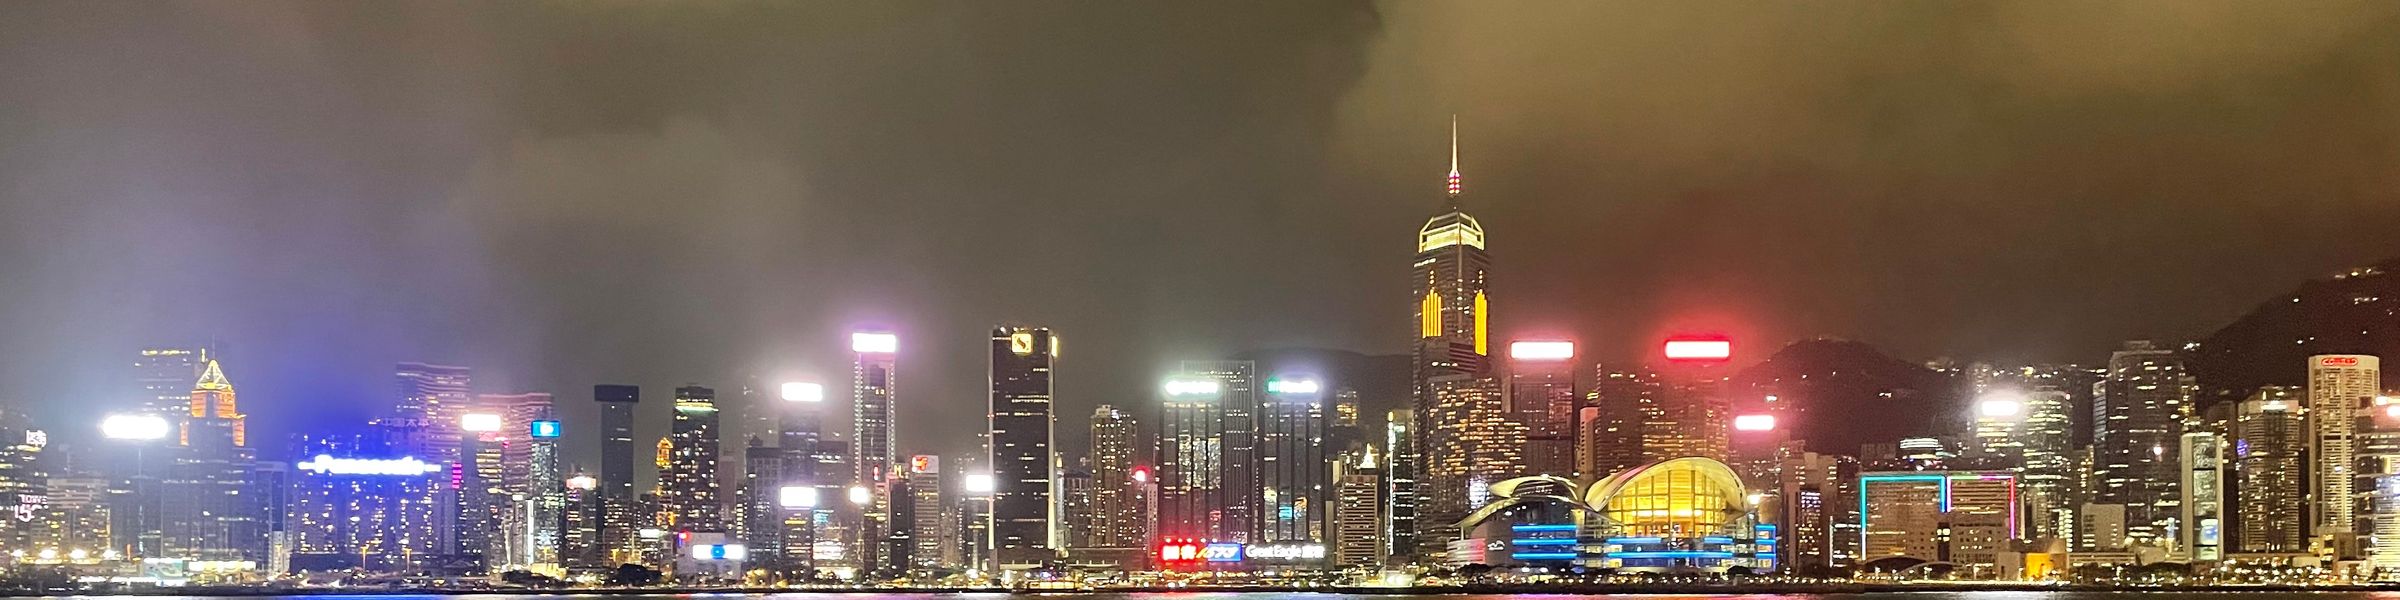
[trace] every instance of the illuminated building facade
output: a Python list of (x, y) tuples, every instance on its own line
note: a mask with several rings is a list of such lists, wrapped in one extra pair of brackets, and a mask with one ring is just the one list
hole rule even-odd
[(2137, 341), (2112, 354), (2106, 376), (2094, 406), (2094, 466), (2098, 487), (2092, 495), (2096, 503), (2126, 505), (2126, 542), (2138, 545), (2169, 545), (2180, 516), (2178, 485), (2180, 480), (2178, 451), (2183, 419), (2188, 415), (2198, 388), (2180, 356), (2175, 352)]
[(1580, 480), (1591, 481), (1644, 463), (1643, 445), (1649, 421), (1665, 419), (1659, 405), (1665, 389), (1658, 377), (1652, 372), (1612, 370), (1603, 365), (1596, 366), (1593, 388), (1587, 395), (1586, 404), (1579, 412), (1577, 427), (1577, 457), (1576, 472)]
[(894, 523), (905, 523), (911, 529), (910, 538), (916, 546), (910, 555), (917, 568), (934, 568), (946, 565), (945, 552), (956, 546), (957, 529), (944, 526), (944, 517), (951, 509), (948, 500), (953, 496), (945, 493), (950, 479), (943, 470), (938, 455), (917, 455), (910, 458), (907, 470), (906, 485), (911, 511), (908, 520), (895, 519)]
[(2193, 561), (2216, 561), (2225, 558), (2225, 503), (2224, 438), (2213, 432), (2190, 432), (2181, 435), (2182, 478), (2180, 482), (2180, 520), (2185, 526), (2178, 530), (2178, 549)]
[(667, 468), (660, 473), (660, 501), (662, 514), (667, 517), (673, 531), (724, 531), (718, 463), (720, 454), (720, 418), (714, 390), (700, 386), (682, 386), (675, 389), (674, 412), (668, 444)]
[(1219, 511), (1216, 529), (1230, 537), (1212, 538), (1220, 541), (1255, 542), (1264, 525), (1263, 479), (1260, 431), (1261, 391), (1255, 363), (1251, 361), (1222, 360), (1218, 361), (1182, 361), (1179, 366), (1180, 377), (1215, 380), (1222, 385), (1222, 394), (1215, 404), (1220, 440), (1220, 498), (1211, 501), (1213, 509)]
[(1579, 472), (1576, 448), (1578, 398), (1573, 370), (1575, 344), (1565, 341), (1517, 341), (1510, 345), (1510, 365), (1504, 392), (1507, 413), (1525, 430), (1522, 470), (1527, 473), (1570, 474)]
[(1467, 547), (1469, 556), (1453, 555), (1453, 563), (1463, 559), (1494, 565), (1570, 565), (1621, 573), (1725, 573), (1737, 567), (1761, 573), (1778, 571), (1778, 527), (1763, 521), (1738, 475), (1722, 462), (1702, 457), (1685, 457), (1636, 466), (1583, 486), (1561, 476), (1539, 475), (1496, 482), (1490, 489), (1495, 499), (1455, 523), (1460, 539), (1479, 539), (1480, 554)]
[(1227, 480), (1224, 405), (1229, 399), (1228, 386), (1219, 379), (1181, 375), (1169, 378), (1162, 387), (1158, 459), (1157, 463), (1159, 519), (1155, 539), (1247, 541), (1250, 524), (1233, 519), (1235, 512), (1227, 507), (1241, 503), (1245, 494)]
[(1780, 514), (1773, 520), (1782, 527), (1784, 563), (1797, 573), (1821, 574), (1852, 566), (1858, 551), (1856, 486), (1860, 467), (1854, 457), (1799, 451), (1782, 453), (1777, 478)]
[(1052, 371), (1058, 353), (1057, 339), (1049, 329), (1002, 326), (992, 331), (989, 378), (990, 398), (989, 458), (994, 478), (990, 506), (990, 538), (998, 570), (1022, 570), (1055, 559), (1059, 546), (1052, 470), (1055, 457)]
[(1346, 569), (1380, 567), (1386, 559), (1384, 540), (1380, 537), (1384, 526), (1382, 461), (1373, 446), (1367, 446), (1355, 451), (1346, 453), (1334, 462), (1334, 485), (1330, 520), (1333, 567)]
[[(1465, 514), (1470, 502), (1463, 465), (1469, 461), (1462, 455), (1450, 455), (1474, 427), (1464, 421), (1471, 415), (1500, 414), (1498, 384), (1481, 385), (1487, 369), (1489, 318), (1488, 273), (1491, 261), (1486, 249), (1486, 234), (1478, 221), (1464, 210), (1462, 182), (1458, 167), (1456, 122), (1451, 123), (1451, 163), (1443, 206), (1418, 230), (1411, 282), (1412, 330), (1416, 332), (1412, 368), (1416, 445), (1423, 453), (1415, 483), (1418, 502), (1414, 508), (1426, 517), (1416, 521), (1415, 554), (1422, 558), (1444, 554), (1456, 530), (1448, 524)], [(1460, 406), (1459, 402), (1490, 403), (1489, 407)]]
[(1416, 541), (1420, 555), (1447, 554), (1459, 531), (1453, 524), (1485, 501), (1491, 484), (1523, 473), (1524, 426), (1508, 416), (1496, 379), (1455, 374), (1437, 377), (1428, 383), (1428, 407), (1434, 415), (1422, 421), (1434, 429), (1421, 436), (1426, 442), (1418, 488), (1417, 520), (1418, 534)]
[(1310, 376), (1280, 375), (1267, 380), (1259, 411), (1258, 456), (1262, 505), (1261, 526), (1257, 539), (1263, 542), (1322, 542), (1325, 538), (1323, 528), (1328, 501), (1330, 470), (1326, 450), (1323, 384)]
[(1387, 561), (1404, 563), (1414, 557), (1418, 549), (1415, 542), (1417, 527), (1416, 519), (1417, 493), (1416, 483), (1421, 457), (1417, 450), (1416, 420), (1412, 408), (1387, 411), (1386, 428), (1383, 443), (1385, 457), (1383, 502), (1384, 518), (1381, 538), (1386, 546), (1381, 550)]
[(256, 560), (264, 556), (263, 506), (255, 494), (250, 494), (254, 454), (247, 445), (246, 418), (238, 409), (235, 390), (216, 360), (208, 360), (190, 394), (187, 414), (181, 424), (181, 451), (176, 454), (163, 484), (165, 502), (161, 502), (162, 552), (167, 556), (208, 560)]
[(1137, 423), (1131, 414), (1109, 405), (1101, 405), (1092, 414), (1090, 428), (1091, 470), (1095, 484), (1092, 515), (1095, 546), (1113, 548), (1146, 548), (1150, 546), (1141, 508), (1136, 502), (1134, 474), (1147, 453), (1137, 451), (1139, 441)]
[(405, 449), (409, 453), (451, 464), (460, 462), (459, 448), (463, 435), (458, 428), (459, 416), (470, 409), (473, 398), (471, 391), (472, 370), (468, 367), (440, 365), (415, 362), (405, 362), (396, 364), (394, 372), (399, 397), (394, 414), (399, 418), (420, 420), (428, 425), (425, 435), (420, 441), (424, 447)]
[(385, 432), (367, 436), (303, 438), (297, 449), (304, 458), (294, 465), (288, 525), (292, 535), (295, 566), (320, 570), (352, 566), (378, 572), (406, 572), (436, 562), (448, 553), (443, 544), (443, 491), (449, 484), (447, 466), (398, 453)]
[(2021, 443), (2023, 499), (2032, 518), (2026, 525), (2028, 538), (2071, 538), (2074, 508), (2071, 493), (2075, 488), (2074, 454), (2070, 445), (2073, 438), (2073, 405), (2069, 394), (2053, 386), (2039, 385), (2024, 395), (2025, 418), (2017, 433)]
[(640, 450), (634, 439), (633, 427), (640, 394), (639, 388), (633, 385), (601, 384), (593, 387), (593, 396), (600, 409), (600, 458), (597, 488), (593, 494), (597, 503), (595, 516), (596, 560), (606, 561), (629, 555), (635, 544), (635, 532), (646, 525), (636, 510), (635, 472)]
[(48, 445), (48, 432), (31, 427), (29, 421), (21, 412), (0, 410), (0, 508), (6, 508), (7, 514), (0, 517), (0, 554), (15, 552), (38, 553), (37, 543), (52, 536), (46, 531), (51, 503), (50, 476), (42, 456)]
[(1646, 413), (1642, 436), (1642, 448), (1644, 459), (1653, 461), (1684, 457), (1704, 457), (1727, 461), (1730, 455), (1731, 409), (1725, 393), (1726, 381), (1716, 378), (1678, 377), (1661, 387), (1656, 408)]
[(2263, 386), (2239, 404), (2232, 432), (2234, 436), (2232, 458), (2237, 476), (2235, 508), (2239, 532), (2235, 537), (2240, 553), (2295, 553), (2307, 550), (2305, 505), (2307, 488), (2303, 473), (2305, 452), (2310, 442), (2305, 415), (2305, 397), (2299, 390), (2281, 386)]
[(1957, 563), (1968, 577), (1985, 578), (1996, 576), (2000, 557), (2019, 536), (2019, 499), (2017, 474), (2005, 471), (1909, 471), (1864, 473), (1859, 478), (1862, 564), (1892, 557)]
[(2307, 406), (2310, 435), (2310, 495), (2314, 499), (2312, 535), (2321, 536), (2355, 532), (2356, 517), (2355, 504), (2360, 497), (2357, 482), (2354, 419), (2381, 390), (2379, 357), (2366, 355), (2315, 355), (2308, 358)]
[(1065, 547), (1071, 549), (1097, 548), (1093, 495), (1094, 481), (1092, 473), (1086, 469), (1070, 467), (1058, 472), (1061, 503), (1063, 542)]
[(853, 430), (852, 445), (854, 482), (878, 482), (887, 477), (898, 459), (896, 426), (895, 379), (897, 339), (895, 334), (876, 332), (852, 333), (853, 367)]
[(133, 362), (133, 376), (143, 410), (177, 420), (187, 414), (192, 383), (200, 377), (207, 362), (219, 356), (213, 347), (203, 345), (199, 346), (165, 346), (145, 347), (138, 351)]

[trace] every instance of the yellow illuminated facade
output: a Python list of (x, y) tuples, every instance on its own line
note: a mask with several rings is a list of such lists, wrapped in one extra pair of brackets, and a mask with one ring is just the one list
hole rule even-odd
[[(209, 360), (205, 365), (203, 373), (191, 393), (189, 416), (196, 420), (221, 420), (230, 429), (233, 445), (246, 447), (246, 417), (237, 410), (235, 390), (223, 373), (217, 361)], [(192, 442), (188, 424), (182, 435), (183, 444), (188, 445)]]
[(1734, 533), (1748, 526), (1741, 519), (1750, 512), (1745, 489), (1736, 474), (1721, 462), (1704, 458), (1678, 458), (1628, 470), (1596, 483), (1586, 494), (1587, 502), (1600, 509), (1598, 520), (1615, 528), (1613, 535), (1675, 538)]
[(1437, 337), (1441, 335), (1441, 303), (1439, 294), (1428, 293), (1423, 295), (1419, 313), (1420, 327), (1420, 338), (1426, 338)]

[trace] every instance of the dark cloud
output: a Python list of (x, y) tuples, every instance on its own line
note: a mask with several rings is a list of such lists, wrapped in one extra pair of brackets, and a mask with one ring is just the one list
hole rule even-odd
[(874, 323), (905, 334), (904, 449), (967, 450), (981, 414), (981, 335), (995, 322), (1047, 323), (1063, 332), (1062, 437), (1073, 438), (1092, 403), (1146, 404), (1155, 370), (1172, 361), (1287, 345), (1400, 352), (1408, 232), (1437, 204), (1446, 116), (1461, 116), (1468, 187), (1494, 238), (1497, 313), (1504, 332), (1576, 334), (1616, 358), (1669, 328), (1730, 329), (1764, 345), (1815, 333), (1867, 338), (1906, 354), (2089, 359), (2118, 337), (2197, 335), (2298, 279), (2395, 254), (2386, 231), (2400, 209), (2400, 8), (2386, 2), (2284, 6), (2188, 1), (2064, 6), (2053, 3), (1389, 3), (447, 3), (7, 3), (0, 12), (0, 386), (9, 400), (67, 416), (116, 399), (125, 353), (138, 344), (213, 336), (235, 347), (231, 374), (269, 432), (359, 419), (388, 404), (392, 361), (472, 363), (489, 389), (553, 390), (579, 410), (592, 382), (639, 382), (661, 399), (673, 384), (846, 378), (841, 332)]

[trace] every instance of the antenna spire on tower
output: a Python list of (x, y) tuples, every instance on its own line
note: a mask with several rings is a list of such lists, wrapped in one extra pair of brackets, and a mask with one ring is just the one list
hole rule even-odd
[(1450, 137), (1450, 169), (1447, 176), (1447, 194), (1454, 197), (1460, 194), (1462, 190), (1461, 179), (1458, 163), (1458, 135), (1457, 118), (1454, 113), (1451, 118)]

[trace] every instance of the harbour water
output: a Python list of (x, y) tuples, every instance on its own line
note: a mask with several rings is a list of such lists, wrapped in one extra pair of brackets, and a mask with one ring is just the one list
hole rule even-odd
[[(2180, 600), (2400, 600), (2400, 591), (2338, 591), (2334, 592), (2210, 590), (2021, 591), (1931, 589), (1922, 591), (1815, 594), (1752, 594), (1740, 593), (1606, 594), (1680, 600), (1724, 599), (1729, 600), (2125, 600), (2170, 597)], [(928, 600), (938, 598), (1004, 598), (1017, 596), (1002, 592), (944, 593), (864, 592), (813, 593), (807, 592), (747, 594), (741, 593), (645, 594), (622, 593), (588, 594), (563, 593), (522, 595), (493, 593), (450, 595), (304, 594), (241, 597), (322, 600), (431, 600), (447, 598), (471, 598), (475, 600), (556, 600), (564, 598), (623, 600), (695, 600), (749, 598), (785, 600)], [(1346, 593), (1278, 591), (1274, 592), (1077, 592), (1022, 594), (1028, 596), (1091, 598), (1105, 600), (1272, 600), (1279, 598), (1409, 600), (1543, 600), (1582, 597), (1586, 595), (1555, 593), (1474, 594)], [(219, 596), (58, 596), (62, 599), (132, 599), (151, 600), (223, 598)]]

